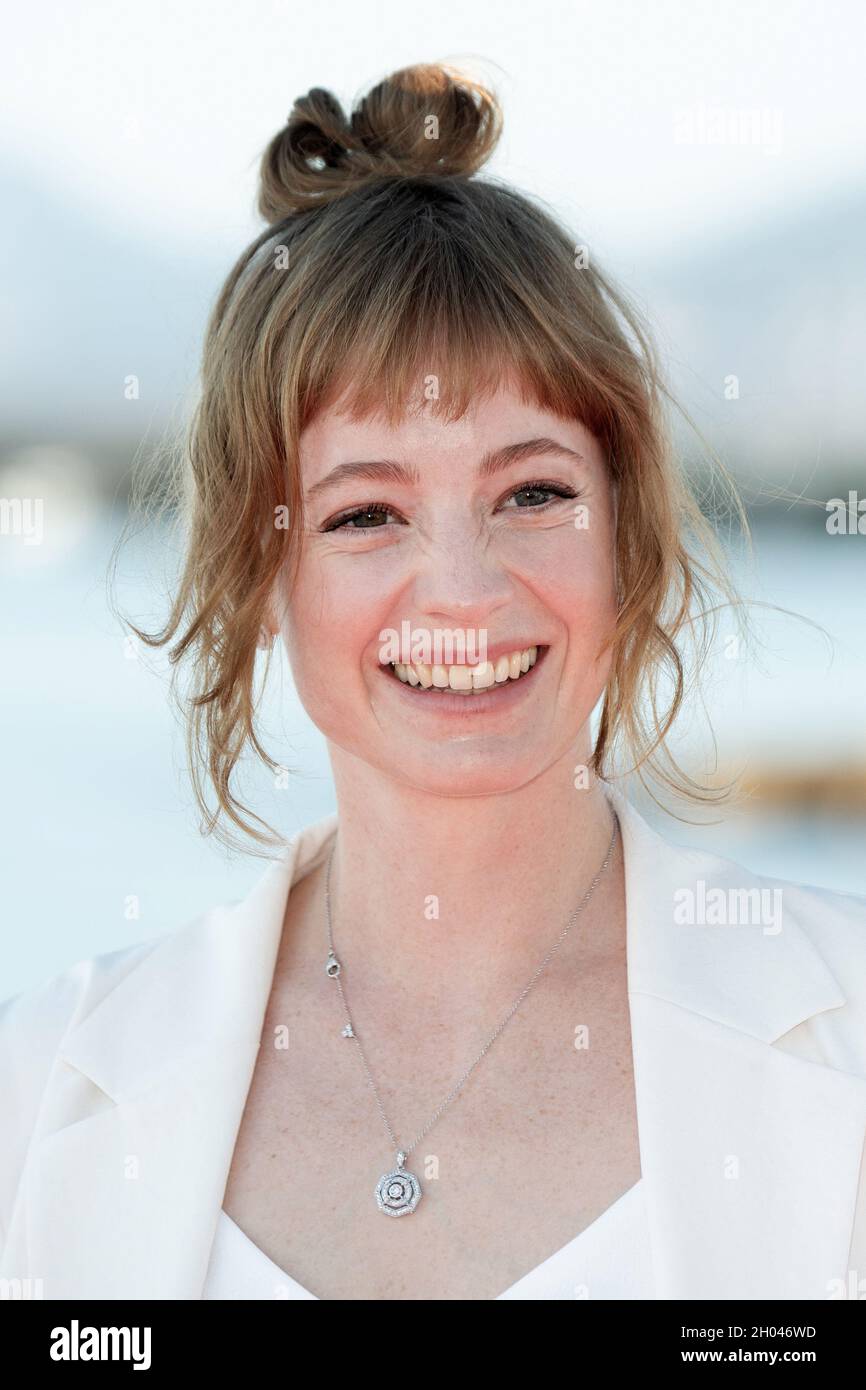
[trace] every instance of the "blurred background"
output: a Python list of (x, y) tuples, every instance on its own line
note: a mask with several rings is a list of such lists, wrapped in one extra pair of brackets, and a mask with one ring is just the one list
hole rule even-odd
[[(106, 564), (126, 516), (134, 470), (171, 443), (192, 407), (204, 320), (231, 263), (261, 227), (253, 209), (258, 157), (300, 93), (321, 84), (348, 103), (386, 73), (413, 62), (448, 60), (493, 83), (505, 107), (505, 136), (487, 171), (542, 199), (634, 298), (653, 324), (673, 390), (741, 486), (754, 536), (754, 556), (730, 546), (736, 579), (755, 607), (751, 648), (725, 616), (704, 671), (706, 713), (685, 718), (673, 746), (693, 774), (741, 778), (742, 800), (703, 826), (671, 820), (641, 799), (641, 808), (672, 840), (701, 844), (766, 873), (866, 894), (866, 107), (861, 94), (866, 11), (860, 4), (647, 3), (452, 3), (414, 9), (390, 0), (370, 9), (343, 3), (303, 11), (284, 3), (36, 3), (7, 13), (0, 160), (3, 315), (0, 384), (0, 701), (3, 735), (1, 998), (81, 958), (173, 929), (216, 902), (241, 898), (266, 866), (202, 839), (186, 778), (183, 736), (167, 701), (167, 665), (130, 644), (106, 604)], [(335, 809), (324, 742), (294, 696), (289, 669), (276, 663), (265, 711), (271, 750), (292, 773), (284, 787), (251, 769), (245, 786), (286, 835)], [(163, 616), (178, 552), (176, 537), (146, 525), (121, 553), (118, 598), (141, 621)], [(700, 441), (683, 425), (677, 441), (690, 470), (704, 476)]]

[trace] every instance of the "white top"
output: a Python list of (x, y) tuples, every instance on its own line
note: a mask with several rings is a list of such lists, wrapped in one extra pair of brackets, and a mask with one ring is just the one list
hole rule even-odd
[[(648, 1223), (642, 1178), (580, 1234), (498, 1296), (498, 1299), (538, 1300), (609, 1299), (654, 1299)], [(224, 1210), (220, 1211), (202, 1298), (213, 1300), (318, 1299), (315, 1295), (283, 1271), (258, 1248)]]

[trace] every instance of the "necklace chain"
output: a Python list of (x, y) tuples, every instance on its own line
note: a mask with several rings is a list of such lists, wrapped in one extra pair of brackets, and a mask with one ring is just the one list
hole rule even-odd
[(587, 906), (598, 883), (609, 866), (613, 852), (619, 821), (614, 812), (614, 828), (604, 861), (591, 882), (580, 903), (570, 917), (558, 939), (548, 952), (502, 1021), (494, 1031), (472, 1063), (426, 1125), (407, 1148), (400, 1148), (384, 1108), (359, 1036), (354, 1029), (341, 977), (342, 966), (334, 953), (330, 896), (331, 868), (337, 841), (335, 834), (327, 865), (325, 888), (329, 952), (327, 973), (336, 980), (347, 1021), (343, 1036), (352, 1037), (356, 1041), (369, 1083), (394, 1150), (405, 1159), (410, 1154), (462, 1088), (475, 1068), (501, 1033), (565, 939), (571, 927)]

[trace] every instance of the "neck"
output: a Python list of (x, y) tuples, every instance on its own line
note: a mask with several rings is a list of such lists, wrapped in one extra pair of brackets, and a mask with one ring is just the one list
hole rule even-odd
[[(331, 909), (335, 953), (351, 967), (352, 988), (384, 1002), (396, 992), (422, 1009), (428, 1003), (441, 1012), (443, 996), (456, 1008), (477, 1009), (480, 989), (496, 998), (525, 984), (561, 933), (604, 861), (616, 820), (600, 782), (592, 778), (588, 789), (575, 790), (572, 771), (576, 762), (573, 752), (528, 784), (510, 793), (467, 798), (435, 796), (398, 783), (332, 747), (331, 753), (339, 812), (339, 828), (331, 869)], [(568, 933), (591, 930), (594, 895)]]

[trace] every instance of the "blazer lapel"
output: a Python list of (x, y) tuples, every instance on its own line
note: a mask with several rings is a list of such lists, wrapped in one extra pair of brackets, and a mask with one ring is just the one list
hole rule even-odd
[(334, 814), (304, 830), (268, 868), (250, 894), (237, 905), (212, 910), (186, 928), (164, 937), (69, 1035), (62, 1048), (38, 1142), (26, 1167), (23, 1218), (15, 1221), (3, 1261), (8, 1271), (41, 1279), (44, 1298), (197, 1299), (201, 1294), (234, 1148), (256, 1060), (290, 885), (320, 854), (337, 822)]
[(866, 1080), (823, 1064), (806, 1031), (791, 1032), (814, 1015), (846, 1003), (841, 986), (805, 932), (783, 890), (781, 931), (765, 931), (762, 925), (679, 925), (674, 918), (676, 895), (689, 888), (700, 902), (701, 885), (733, 890), (759, 888), (761, 880), (739, 865), (667, 842), (654, 832), (618, 791), (608, 791), (622, 826), (626, 880), (629, 994), (638, 1122), (657, 1296), (663, 1298), (828, 1299), (836, 1281), (847, 1281), (861, 1158), (866, 1130)]

